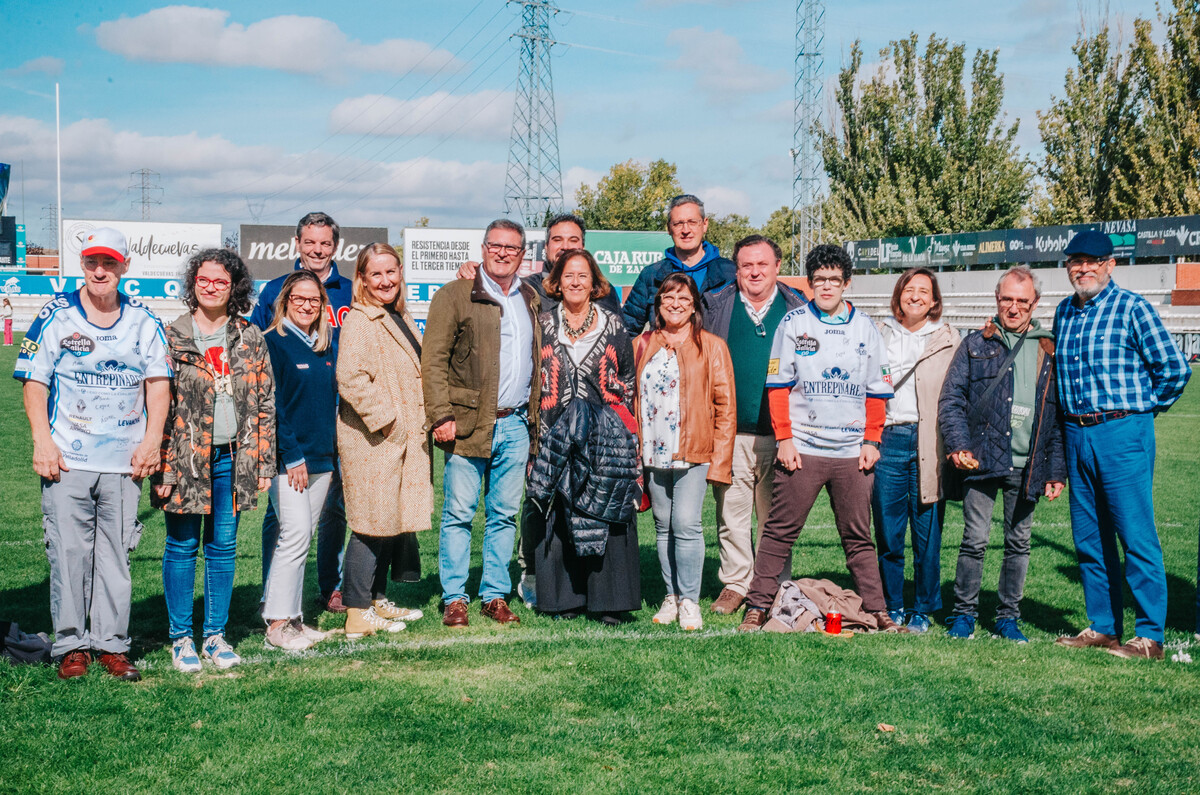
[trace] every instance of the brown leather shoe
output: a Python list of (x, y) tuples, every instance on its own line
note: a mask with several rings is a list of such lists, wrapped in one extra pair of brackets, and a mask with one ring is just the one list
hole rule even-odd
[(102, 666), (113, 676), (124, 681), (134, 682), (140, 681), (141, 677), (139, 670), (131, 663), (125, 654), (111, 653), (99, 654), (98, 659)]
[(876, 619), (878, 632), (891, 633), (907, 634), (910, 630), (893, 621), (886, 610), (870, 613)]
[(319, 601), (319, 607), (324, 611), (335, 613), (346, 613), (347, 609), (343, 602), (342, 592), (339, 590), (335, 590), (327, 595), (322, 595)]
[(481, 610), (483, 615), (496, 621), (501, 624), (513, 624), (520, 623), (520, 618), (511, 612), (506, 602), (503, 598), (496, 598), (484, 604)]
[(454, 628), (468, 627), (468, 613), (466, 600), (460, 599), (456, 599), (445, 605), (443, 619), (443, 625)]
[(1145, 637), (1136, 636), (1129, 641), (1117, 647), (1108, 649), (1108, 653), (1122, 658), (1133, 659), (1164, 659), (1163, 644)]
[(59, 679), (67, 680), (85, 675), (92, 660), (90, 653), (82, 650), (70, 651), (61, 658), (57, 675)]
[(1095, 647), (1109, 649), (1115, 649), (1121, 646), (1119, 636), (1103, 634), (1097, 632), (1088, 627), (1077, 635), (1060, 637), (1055, 640), (1056, 645), (1074, 648), (1090, 648)]
[(741, 607), (745, 600), (744, 596), (731, 589), (726, 586), (721, 592), (717, 598), (711, 605), (711, 612), (718, 614), (725, 615), (733, 614)]
[(767, 620), (767, 610), (748, 606), (745, 611), (742, 622), (737, 629), (738, 632), (753, 632), (760, 631)]

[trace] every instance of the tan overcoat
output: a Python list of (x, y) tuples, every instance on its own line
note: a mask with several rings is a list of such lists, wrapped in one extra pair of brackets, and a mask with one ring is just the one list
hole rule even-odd
[[(364, 536), (387, 537), (430, 528), (433, 505), (430, 458), (427, 440), (420, 359), (385, 308), (354, 303), (343, 321), (336, 368), (340, 400), (337, 433), (347, 520), (351, 530)], [(418, 340), (421, 335), (407, 312), (403, 320)], [(380, 431), (393, 425), (387, 437)]]

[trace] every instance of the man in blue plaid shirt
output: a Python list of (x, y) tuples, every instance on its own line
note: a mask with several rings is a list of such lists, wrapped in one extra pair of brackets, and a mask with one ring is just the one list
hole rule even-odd
[[(1058, 644), (1071, 647), (1100, 647), (1119, 657), (1161, 659), (1167, 603), (1165, 568), (1154, 519), (1152, 487), (1155, 452), (1153, 417), (1176, 402), (1190, 377), (1190, 368), (1148, 300), (1111, 282), (1115, 262), (1111, 240), (1099, 231), (1084, 231), (1074, 237), (1066, 247), (1068, 277), (1076, 293), (1057, 306), (1054, 324), (1060, 409), (1064, 415), (1072, 526), (1090, 626), (1076, 636), (1058, 638)], [(1135, 637), (1121, 645), (1123, 612), (1118, 537), (1125, 550), (1125, 578), (1134, 597)]]

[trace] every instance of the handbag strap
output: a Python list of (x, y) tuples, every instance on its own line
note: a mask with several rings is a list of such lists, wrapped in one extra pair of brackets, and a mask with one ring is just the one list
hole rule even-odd
[(1024, 343), (1028, 333), (1028, 329), (1020, 335), (1016, 343), (1010, 351), (1001, 365), (999, 371), (983, 394), (968, 413), (968, 425), (976, 419), (998, 387), (1002, 378), (1019, 353)]

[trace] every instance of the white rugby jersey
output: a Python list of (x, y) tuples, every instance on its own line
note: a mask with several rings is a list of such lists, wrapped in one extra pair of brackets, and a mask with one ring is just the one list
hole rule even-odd
[(789, 412), (794, 442), (799, 453), (838, 458), (851, 458), (859, 455), (866, 424), (866, 401), (867, 397), (887, 399), (893, 395), (885, 345), (873, 322), (847, 302), (850, 314), (846, 322), (838, 324), (822, 321), (820, 310), (810, 301), (786, 314), (776, 329), (768, 365), (766, 388), (789, 388)]
[(119, 319), (109, 328), (96, 327), (87, 320), (80, 301), (80, 291), (57, 294), (39, 313), (22, 343), (13, 376), (46, 384), (50, 390), (48, 409), (52, 436), (69, 468), (92, 472), (130, 473), (132, 453), (145, 436), (144, 378), (172, 376), (164, 333), (158, 318), (138, 301), (121, 294)]

